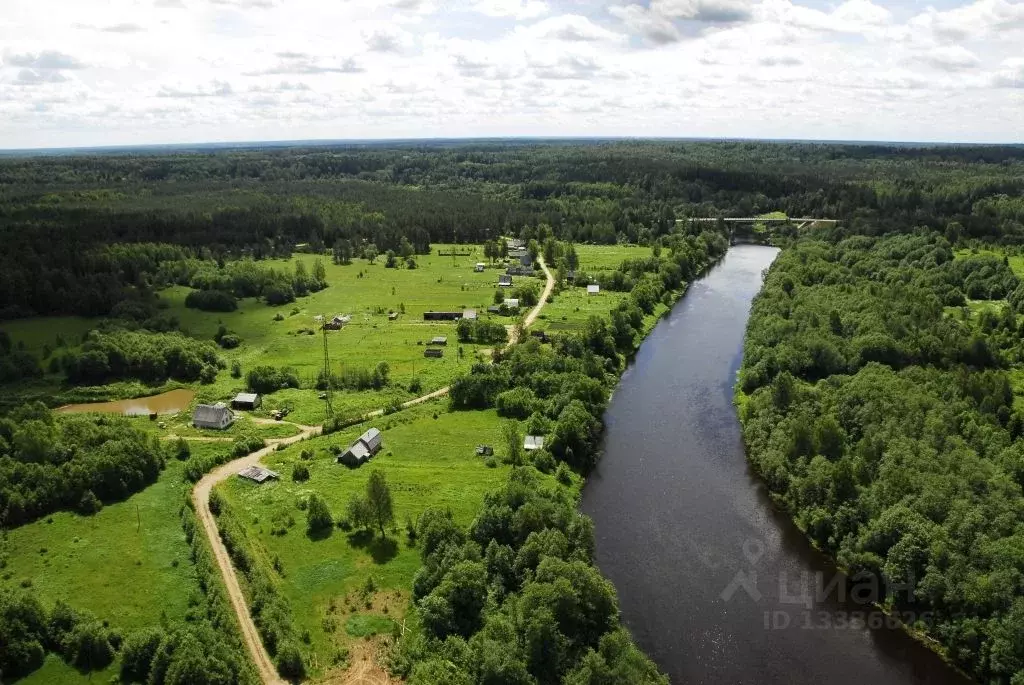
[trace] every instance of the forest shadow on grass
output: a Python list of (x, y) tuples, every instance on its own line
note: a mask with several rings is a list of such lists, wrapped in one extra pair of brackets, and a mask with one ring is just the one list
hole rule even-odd
[(354, 547), (366, 550), (376, 564), (384, 564), (398, 555), (398, 544), (394, 539), (387, 537), (377, 537), (373, 531), (364, 529), (348, 534), (349, 543)]

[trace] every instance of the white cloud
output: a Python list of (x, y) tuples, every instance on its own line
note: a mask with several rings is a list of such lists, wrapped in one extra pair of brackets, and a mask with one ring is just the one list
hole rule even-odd
[(548, 13), (550, 9), (548, 3), (543, 0), (479, 0), (471, 6), (472, 11), (495, 17), (511, 17), (517, 19), (528, 19), (540, 17)]
[(1006, 0), (976, 0), (975, 2), (944, 11), (938, 11), (931, 7), (925, 12), (913, 18), (909, 23), (916, 28), (930, 31), (940, 40), (961, 40), (981, 37), (1013, 29), (1024, 28), (1024, 2), (1011, 3)]
[(973, 68), (982, 62), (976, 54), (958, 45), (933, 48), (923, 56), (923, 60), (928, 64), (938, 69), (950, 71), (956, 71)]
[(5, 65), (41, 70), (83, 69), (86, 65), (72, 56), (55, 50), (45, 50), (37, 53), (6, 54), (4, 60)]
[(222, 81), (213, 81), (208, 84), (200, 85), (194, 87), (165, 85), (160, 87), (156, 94), (157, 97), (168, 98), (224, 97), (232, 95), (234, 91), (230, 83)]
[(650, 7), (650, 12), (667, 18), (717, 23), (731, 23), (749, 19), (752, 12), (753, 0), (651, 0)]
[[(67, 0), (0, 0), (0, 146), (181, 142), (205, 140), (337, 137), (339, 130), (354, 137), (485, 135), (640, 135), (918, 139), (925, 130), (930, 138), (1020, 140), (1024, 75), (1020, 46), (1024, 41), (1020, 0), (944, 0), (940, 10), (866, 0), (690, 0), (123, 0), (72, 3)], [(771, 104), (781, 98), (791, 105), (783, 110)]]
[(670, 19), (655, 13), (640, 5), (634, 4), (626, 6), (613, 5), (608, 9), (611, 14), (621, 20), (627, 29), (633, 33), (638, 34), (648, 41), (655, 44), (665, 44), (675, 42), (681, 39), (681, 34), (675, 25)]
[(586, 17), (579, 15), (563, 15), (544, 19), (526, 27), (517, 27), (516, 31), (518, 35), (524, 39), (531, 39), (552, 40), (570, 42), (588, 42), (615, 41), (622, 40), (623, 36), (598, 25)]

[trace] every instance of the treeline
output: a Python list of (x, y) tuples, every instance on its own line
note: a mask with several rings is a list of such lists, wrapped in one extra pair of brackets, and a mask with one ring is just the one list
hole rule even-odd
[(418, 254), (428, 254), (431, 242), (489, 243), (503, 233), (535, 238), (542, 226), (551, 227), (558, 240), (597, 243), (650, 243), (672, 232), (679, 217), (752, 216), (769, 211), (843, 219), (852, 232), (878, 234), (917, 224), (948, 232), (951, 242), (971, 237), (1024, 244), (1024, 212), (1018, 199), (1024, 190), (1024, 157), (1017, 148), (855, 146), (766, 143), (607, 142), (599, 144), (533, 144), (401, 145), (275, 150), (225, 150), (212, 153), (3, 159), (0, 164), (5, 193), (0, 203), (0, 239), (7, 248), (0, 260), (0, 318), (52, 313), (104, 315), (128, 292), (156, 278), (160, 263), (190, 258), (283, 257), (297, 248), (320, 254), (332, 249), (339, 264), (365, 252), (402, 254), (406, 243)]
[(875, 600), (901, 614), (921, 617), (912, 627), (937, 640), (952, 661), (982, 682), (1009, 684), (1024, 679), (1024, 533), (1020, 525), (1024, 511), (1024, 424), (1006, 368), (1023, 360), (1017, 315), (1008, 304), (979, 316), (960, 306), (972, 289), (997, 298), (1016, 291), (1016, 281), (1001, 259), (977, 257), (953, 261), (946, 238), (926, 233), (878, 239), (854, 238), (829, 242), (802, 241), (780, 254), (753, 306), (739, 385), (740, 415), (750, 460), (777, 499), (810, 537), (861, 582), (871, 577), (881, 589)]
[(514, 468), (505, 486), (490, 495), (467, 533), (454, 524), (450, 513), (430, 508), (421, 515), (416, 532), (423, 564), (414, 581), (413, 594), (423, 632), (403, 641), (392, 658), (391, 668), (414, 685), (469, 685), (479, 683), (597, 685), (603, 683), (660, 684), (669, 682), (637, 648), (620, 624), (615, 590), (593, 565), (594, 544), (592, 522), (576, 510), (574, 501), (563, 487), (545, 488), (533, 468)]
[(17, 408), (0, 420), (0, 526), (16, 526), (60, 510), (73, 510), (85, 514), (96, 513), (104, 504), (121, 500), (155, 482), (165, 464), (165, 453), (158, 440), (121, 418), (105, 417), (64, 416), (56, 419), (44, 405), (38, 403)]

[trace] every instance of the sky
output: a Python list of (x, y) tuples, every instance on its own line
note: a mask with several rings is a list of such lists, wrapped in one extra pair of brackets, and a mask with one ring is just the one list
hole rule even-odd
[(275, 140), (536, 136), (716, 137), (971, 142), (1024, 142), (1024, 0), (921, 1), (703, 0), (0, 0), (0, 149)]

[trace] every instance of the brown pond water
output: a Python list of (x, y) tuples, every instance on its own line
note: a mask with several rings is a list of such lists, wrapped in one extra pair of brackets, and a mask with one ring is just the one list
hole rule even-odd
[(177, 389), (157, 395), (117, 401), (74, 404), (66, 405), (55, 410), (62, 413), (81, 413), (90, 412), (113, 413), (124, 415), (172, 414), (186, 409), (195, 397), (195, 391), (184, 389)]

